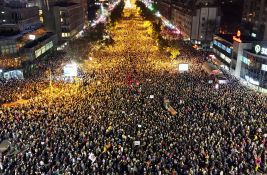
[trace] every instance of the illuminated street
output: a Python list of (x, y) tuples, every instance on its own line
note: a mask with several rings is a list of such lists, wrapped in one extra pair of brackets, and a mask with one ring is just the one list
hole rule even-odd
[(48, 174), (55, 175), (62, 174), (71, 175), (75, 174), (110, 175), (124, 174), (137, 175), (147, 174), (160, 175), (237, 174), (255, 174), (258, 170), (262, 171), (266, 163), (266, 147), (267, 127), (266, 96), (243, 87), (234, 79), (225, 74), (228, 80), (226, 84), (209, 83), (210, 77), (203, 67), (205, 61), (200, 53), (185, 45), (180, 45), (181, 56), (175, 59), (159, 51), (158, 43), (149, 35), (148, 22), (141, 17), (140, 11), (133, 2), (126, 2), (123, 16), (110, 31), (115, 43), (101, 48), (98, 44), (82, 63), (77, 63), (83, 71), (83, 76), (72, 83), (59, 81), (42, 89), (42, 93), (19, 105), (12, 107), (0, 107), (0, 144), (3, 140), (9, 147), (0, 154), (0, 174), (6, 175), (17, 174)]

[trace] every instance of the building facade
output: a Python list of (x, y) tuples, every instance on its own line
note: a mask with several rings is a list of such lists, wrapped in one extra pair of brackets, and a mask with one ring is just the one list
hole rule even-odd
[(267, 89), (267, 42), (255, 42), (250, 49), (248, 49), (244, 50), (241, 61), (241, 66), (240, 77), (244, 79), (250, 83), (263, 88)]
[(219, 31), (221, 16), (220, 8), (213, 6), (214, 2), (212, 1), (206, 1), (202, 0), (194, 1), (179, 1), (163, 0), (158, 2), (158, 8), (162, 16), (168, 19), (181, 31), (182, 35), (186, 40), (191, 40), (195, 44), (200, 44), (207, 43), (207, 41), (212, 41), (213, 35)]
[(229, 71), (231, 66), (232, 61), (233, 49), (233, 44), (232, 35), (223, 35), (217, 34), (219, 35), (214, 35), (213, 41), (212, 44), (212, 50), (215, 55), (219, 60), (219, 61), (217, 64), (221, 67)]
[(81, 4), (71, 3), (58, 3), (52, 6), (47, 6), (50, 8), (43, 8), (42, 13), (44, 20), (44, 24), (45, 28), (49, 31), (57, 34), (59, 42), (61, 43), (66, 41), (67, 40), (71, 39), (82, 30), (84, 26), (84, 22), (83, 9)]
[(7, 31), (7, 33), (11, 31), (21, 31), (30, 30), (34, 28), (39, 25), (40, 25), (40, 22), (38, 12), (38, 7), (26, 7), (26, 4), (22, 4), (18, 3), (20, 4), (9, 4), (0, 7), (0, 31), (4, 32)]
[(171, 20), (172, 12), (172, 8), (173, 4), (172, 0), (159, 0), (157, 3), (158, 9), (162, 15), (162, 17), (163, 15), (166, 19)]
[(217, 33), (219, 31), (221, 15), (218, 7), (206, 6), (202, 7), (198, 7), (194, 9), (190, 9), (185, 7), (179, 6), (174, 6), (172, 12), (172, 22), (182, 33), (185, 38), (195, 42), (195, 44), (200, 44), (207, 41), (212, 41), (213, 37), (213, 34)]
[(222, 68), (230, 72), (231, 74), (249, 84), (255, 86), (259, 88), (267, 89), (267, 41), (258, 41), (254, 38), (250, 36), (238, 36), (234, 34), (218, 34), (213, 37), (212, 48), (214, 53), (214, 57), (212, 59), (213, 63)]
[(0, 55), (17, 55), (19, 51), (20, 45), (19, 41), (19, 37), (3, 37), (5, 38), (0, 38)]
[(184, 37), (190, 39), (191, 37), (192, 30), (193, 14), (192, 10), (190, 9), (185, 8), (181, 6), (175, 5), (174, 5), (172, 10), (171, 13), (171, 21), (181, 32)]
[(83, 29), (84, 23), (83, 9), (81, 5), (82, 4), (69, 3), (71, 4), (60, 4), (56, 6), (54, 6), (53, 10), (55, 18), (55, 26), (56, 32), (58, 35), (59, 40), (64, 41), (62, 40), (67, 40), (72, 38), (79, 33)]
[(51, 53), (56, 49), (57, 45), (57, 37), (54, 33), (48, 32), (49, 33), (45, 33), (44, 35), (37, 39), (27, 43), (22, 49), (21, 47), (21, 56), (25, 56), (27, 59), (27, 61), (32, 61), (40, 58), (50, 54)]

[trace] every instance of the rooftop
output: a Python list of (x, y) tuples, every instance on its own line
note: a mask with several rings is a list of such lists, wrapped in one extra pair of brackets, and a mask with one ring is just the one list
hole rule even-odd
[(47, 32), (45, 35), (35, 40), (31, 41), (24, 46), (24, 48), (31, 48), (35, 46), (44, 41), (50, 37), (54, 35), (55, 34), (51, 32)]
[(23, 36), (23, 35), (35, 33), (33, 32), (39, 32), (42, 27), (43, 27), (41, 23), (36, 23), (38, 24), (34, 24), (30, 27), (32, 28), (26, 29), (23, 31), (17, 32), (11, 35), (1, 35), (0, 33), (0, 40), (12, 40), (17, 39)]

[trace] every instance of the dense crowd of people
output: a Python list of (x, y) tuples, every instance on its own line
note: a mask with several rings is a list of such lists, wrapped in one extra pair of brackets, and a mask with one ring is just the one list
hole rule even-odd
[[(260, 172), (267, 173), (267, 121), (266, 96), (249, 90), (242, 86), (235, 80), (230, 79), (228, 84), (220, 84), (218, 88), (209, 83), (210, 76), (201, 68), (204, 62), (202, 54), (194, 51), (186, 45), (181, 45), (181, 54), (176, 60), (172, 60), (160, 53), (154, 40), (148, 36), (147, 32), (143, 25), (143, 20), (139, 15), (136, 9), (126, 9), (124, 13), (124, 17), (111, 32), (115, 41), (114, 45), (105, 48), (99, 51), (95, 51), (93, 59), (83, 66), (92, 72), (83, 74), (84, 79), (94, 79), (88, 84), (83, 84), (71, 95), (60, 95), (53, 99), (43, 98), (33, 99), (28, 103), (20, 106), (9, 108), (0, 108), (0, 142), (7, 139), (11, 142), (10, 150), (0, 155), (0, 173), (5, 175), (14, 174), (91, 174), (95, 175), (102, 174), (110, 175), (121, 174), (152, 174), (156, 175), (175, 174), (205, 175), (228, 174), (232, 175), (243, 174), (253, 175)], [(177, 115), (173, 116), (163, 108), (163, 100), (164, 96), (169, 99), (173, 108), (177, 111)], [(189, 63), (189, 73), (177, 73), (177, 63)], [(71, 89), (65, 89), (66, 93)]]
[[(30, 64), (24, 68), (24, 77), (12, 77), (9, 79), (3, 78), (5, 77), (0, 77), (0, 105), (7, 103), (15, 102), (22, 99), (25, 100), (29, 99), (42, 93), (42, 91), (46, 89), (49, 85), (50, 75), (58, 75), (62, 74), (62, 68), (64, 63), (68, 62), (69, 59), (65, 57), (64, 53), (57, 52), (50, 56), (49, 59), (38, 60), (38, 62)], [(55, 79), (57, 77), (52, 76), (52, 79)]]

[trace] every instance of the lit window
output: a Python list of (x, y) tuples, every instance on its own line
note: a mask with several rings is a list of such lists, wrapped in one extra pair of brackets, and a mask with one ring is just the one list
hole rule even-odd
[(266, 64), (262, 64), (261, 70), (266, 71), (267, 71), (267, 65)]
[(6, 22), (6, 20), (3, 20), (3, 22)]
[(46, 51), (53, 47), (53, 42), (51, 41), (45, 45), (46, 49)]
[(221, 52), (220, 56), (223, 60), (225, 57), (226, 56), (222, 53)]
[(231, 59), (229, 57), (225, 56), (224, 60), (228, 62), (229, 63), (231, 63)]
[(42, 53), (41, 52), (41, 48), (35, 51), (35, 56), (36, 58), (40, 56)]
[(64, 21), (62, 17), (61, 20), (62, 23)]
[(43, 17), (40, 17), (40, 20), (43, 24)]
[(39, 10), (39, 15), (42, 15), (43, 14), (42, 10)]
[(64, 37), (68, 37), (69, 36), (68, 33), (62, 33), (62, 35), (60, 36)]
[(0, 12), (3, 14), (6, 12), (2, 11)]
[(46, 50), (45, 46), (42, 46), (41, 48), (41, 52), (42, 54), (46, 52)]

